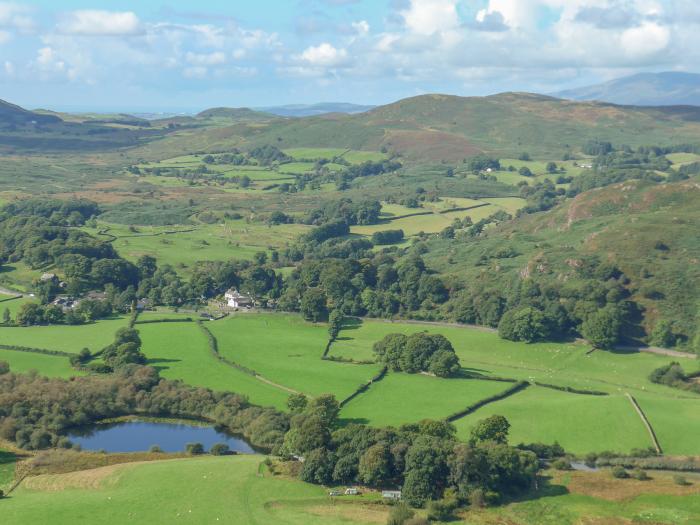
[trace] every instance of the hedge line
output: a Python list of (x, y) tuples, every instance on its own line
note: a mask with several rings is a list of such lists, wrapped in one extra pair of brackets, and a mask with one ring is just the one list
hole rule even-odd
[(548, 388), (569, 393), (585, 395), (602, 396), (608, 396), (609, 393), (601, 391), (592, 390), (588, 390), (578, 389), (567, 386), (561, 386), (544, 383), (533, 381), (533, 384), (540, 387)]
[(473, 412), (486, 405), (506, 398), (530, 386), (530, 383), (526, 381), (518, 381), (516, 384), (502, 392), (486, 398), (482, 399), (460, 411), (453, 414), (444, 419), (448, 422), (452, 422), (465, 416)]
[(326, 359), (331, 347), (333, 342), (334, 342), (334, 339), (331, 338), (327, 343), (327, 344), (322, 355), (322, 359)]
[(375, 361), (371, 360), (355, 360), (351, 358), (348, 358), (340, 356), (322, 356), (322, 360), (337, 362), (345, 363), (362, 365), (375, 364)]
[(187, 322), (193, 322), (193, 320), (190, 316), (185, 318), (172, 318), (154, 319), (150, 319), (139, 321), (135, 321), (135, 325), (149, 324), (160, 323), (164, 323)]
[(472, 374), (467, 372), (461, 376), (470, 379), (474, 379), (487, 381), (491, 381), (511, 383), (517, 383), (519, 380), (511, 378), (496, 376), (484, 376), (476, 374)]
[(0, 299), (0, 303), (11, 301), (19, 299), (23, 297), (22, 295), (16, 295), (16, 296)]
[(607, 467), (620, 466), (631, 469), (636, 468), (655, 470), (662, 470), (692, 472), (700, 472), (700, 462), (695, 461), (691, 458), (671, 458), (660, 456), (655, 457), (643, 458), (618, 457), (610, 458), (598, 458), (596, 462), (596, 466), (601, 467)]
[(29, 347), (14, 345), (10, 345), (0, 344), (0, 349), (12, 350), (17, 351), (49, 355), (66, 357), (70, 357), (77, 354), (74, 354), (67, 352), (56, 350), (45, 349)]
[(378, 373), (367, 382), (360, 386), (357, 390), (347, 397), (340, 402), (339, 405), (342, 408), (349, 402), (360, 394), (368, 390), (372, 384), (381, 380), (384, 378), (388, 371), (388, 367), (384, 366)]
[(203, 321), (195, 321), (207, 338), (209, 348), (214, 357), (223, 363), (237, 369), (242, 372), (255, 377), (259, 375), (256, 371), (239, 364), (226, 358), (219, 353), (218, 342), (210, 331), (202, 322)]

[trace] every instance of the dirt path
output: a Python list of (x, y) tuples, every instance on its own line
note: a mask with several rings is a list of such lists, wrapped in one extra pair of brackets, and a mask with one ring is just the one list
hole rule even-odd
[(628, 393), (624, 393), (628, 398), (633, 406), (635, 410), (641, 419), (649, 434), (652, 441), (653, 445), (656, 450), (658, 454), (662, 454), (662, 450), (652, 426), (641, 408), (634, 397)]
[(255, 374), (254, 377), (260, 381), (264, 383), (277, 388), (288, 392), (294, 394), (298, 394), (302, 392), (300, 392), (285, 386), (275, 383), (261, 375)]
[(659, 355), (682, 358), (697, 359), (698, 355), (691, 353), (678, 351), (665, 348), (657, 347), (618, 346), (617, 349), (625, 351), (634, 351)]

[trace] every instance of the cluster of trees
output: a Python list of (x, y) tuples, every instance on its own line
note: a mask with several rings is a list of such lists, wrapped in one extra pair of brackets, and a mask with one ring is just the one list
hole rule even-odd
[(532, 276), (527, 279), (517, 278), (505, 283), (494, 278), (487, 278), (473, 283), (454, 295), (447, 306), (451, 316), (459, 322), (498, 327), (502, 337), (513, 340), (529, 342), (578, 335), (582, 335), (598, 348), (610, 348), (620, 341), (623, 326), (638, 313), (638, 307), (629, 300), (628, 281), (622, 271), (614, 265), (600, 260), (597, 256), (588, 256), (572, 262), (576, 280), (565, 286), (548, 276)]
[(357, 178), (381, 175), (382, 174), (395, 172), (402, 167), (401, 163), (395, 160), (383, 160), (381, 161), (367, 161), (360, 164), (346, 166), (343, 170), (334, 174), (336, 185), (339, 190), (347, 189), (352, 181)]
[(220, 425), (233, 433), (244, 435), (253, 445), (269, 449), (281, 445), (289, 426), (289, 416), (270, 408), (263, 408), (252, 405), (243, 397), (237, 394), (213, 392), (207, 389), (186, 386), (181, 382), (162, 379), (154, 368), (134, 365), (120, 367), (113, 375), (77, 377), (70, 380), (45, 378), (32, 373), (24, 375), (8, 372), (0, 373), (0, 438), (9, 440), (26, 449), (40, 449), (52, 447), (72, 447), (66, 435), (71, 428), (89, 424), (101, 419), (139, 413), (163, 417), (193, 417), (206, 419)]
[(366, 225), (375, 224), (378, 222), (381, 210), (381, 203), (376, 200), (369, 200), (358, 202), (354, 202), (348, 198), (344, 198), (328, 202), (322, 206), (310, 212), (304, 221), (304, 223), (318, 225), (334, 221), (341, 221), (349, 225)]
[(360, 484), (381, 488), (402, 486), (402, 499), (414, 506), (422, 506), (432, 500), (439, 500), (446, 496), (459, 503), (496, 502), (502, 495), (515, 493), (531, 488), (539, 463), (534, 453), (507, 446), (508, 422), (497, 416), (479, 424), (469, 443), (460, 443), (455, 436), (455, 428), (447, 422), (427, 420), (398, 428), (373, 428), (363, 425), (351, 424), (340, 427), (337, 423), (338, 403), (331, 395), (325, 395), (306, 402), (301, 395), (289, 400), (293, 412), (290, 430), (285, 437), (284, 443), (275, 451), (283, 456), (305, 458), (299, 477), (306, 482), (322, 484)]
[(460, 364), (450, 341), (440, 334), (418, 333), (407, 336), (399, 333), (385, 335), (383, 339), (374, 344), (373, 350), (379, 362), (384, 364), (394, 371), (401, 371), (409, 373), (428, 372), (432, 373), (439, 377), (449, 377), (457, 375), (460, 370)]
[(130, 364), (146, 364), (146, 357), (141, 351), (142, 342), (136, 329), (127, 327), (122, 327), (116, 331), (114, 342), (102, 350), (102, 357), (105, 363), (113, 370), (115, 370)]
[(249, 156), (255, 159), (261, 165), (267, 166), (276, 163), (280, 163), (289, 162), (293, 160), (290, 156), (287, 155), (277, 147), (273, 145), (263, 145), (252, 149), (248, 152)]
[(400, 229), (394, 230), (386, 230), (374, 232), (371, 239), (374, 245), (387, 245), (399, 243), (404, 240), (404, 231)]
[(649, 378), (652, 382), (698, 393), (700, 393), (700, 383), (694, 381), (700, 374), (687, 375), (684, 371), (679, 362), (673, 362), (668, 365), (656, 369), (650, 374)]
[[(47, 324), (66, 324), (75, 325), (87, 323), (110, 316), (113, 312), (111, 303), (107, 301), (88, 299), (82, 299), (76, 307), (65, 311), (61, 306), (52, 304), (44, 305), (33, 303), (26, 303), (21, 306), (15, 317), (14, 324), (21, 326), (27, 326)], [(10, 324), (10, 312), (6, 309), (3, 315), (4, 324)]]

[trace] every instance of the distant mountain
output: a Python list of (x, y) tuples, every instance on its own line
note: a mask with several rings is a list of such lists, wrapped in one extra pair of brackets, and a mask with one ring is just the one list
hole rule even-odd
[(331, 113), (335, 113), (354, 114), (366, 112), (374, 108), (376, 106), (364, 105), (360, 105), (349, 103), (319, 103), (306, 105), (304, 104), (299, 104), (258, 108), (262, 111), (280, 116), (289, 117), (301, 117), (316, 116)]
[(272, 114), (266, 113), (248, 108), (239, 108), (218, 107), (205, 110), (197, 114), (195, 118), (206, 119), (220, 119), (243, 120), (268, 120), (274, 116)]
[(677, 72), (665, 72), (663, 73), (643, 73), (621, 78), (600, 84), (562, 91), (552, 95), (562, 98), (574, 100), (592, 100), (625, 105), (651, 106), (688, 105), (700, 106), (700, 74)]
[(34, 124), (44, 124), (59, 123), (63, 120), (56, 115), (35, 113), (0, 99), (0, 126), (6, 127), (11, 126)]

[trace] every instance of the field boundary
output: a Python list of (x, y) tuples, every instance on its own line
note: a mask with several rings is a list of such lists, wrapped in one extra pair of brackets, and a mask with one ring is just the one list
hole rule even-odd
[(17, 300), (18, 299), (20, 299), (24, 296), (20, 294), (21, 295), (18, 295), (2, 299), (0, 299), (0, 303)]
[(519, 381), (514, 385), (499, 393), (480, 400), (465, 408), (446, 417), (444, 421), (453, 422), (466, 416), (491, 403), (502, 400), (515, 394), (527, 388), (532, 385), (527, 381)]
[(547, 388), (564, 392), (574, 394), (584, 395), (601, 396), (608, 396), (609, 393), (601, 391), (591, 390), (577, 389), (572, 387), (566, 386), (561, 386), (533, 381), (532, 384), (540, 387)]
[(388, 372), (388, 367), (384, 366), (378, 374), (362, 385), (351, 394), (345, 398), (339, 403), (339, 407), (342, 408), (360, 394), (365, 392), (369, 389), (371, 385), (381, 380), (385, 377)]
[(15, 345), (0, 344), (0, 349), (31, 353), (41, 354), (62, 357), (71, 357), (77, 354), (75, 354), (58, 350), (45, 349)]
[(630, 393), (624, 393), (628, 398), (645, 426), (651, 438), (653, 444), (658, 454), (663, 454), (662, 449), (659, 443), (653, 427), (636, 400)]
[(158, 323), (174, 323), (181, 322), (186, 323), (195, 322), (190, 316), (185, 318), (168, 318), (149, 320), (138, 321), (138, 320), (134, 322), (134, 325), (157, 324)]
[(248, 375), (249, 375), (264, 383), (292, 394), (300, 394), (301, 392), (279, 384), (272, 381), (259, 374), (254, 370), (234, 362), (221, 355), (218, 348), (218, 341), (208, 328), (199, 320), (196, 323), (207, 338), (210, 353), (218, 360), (222, 363)]

